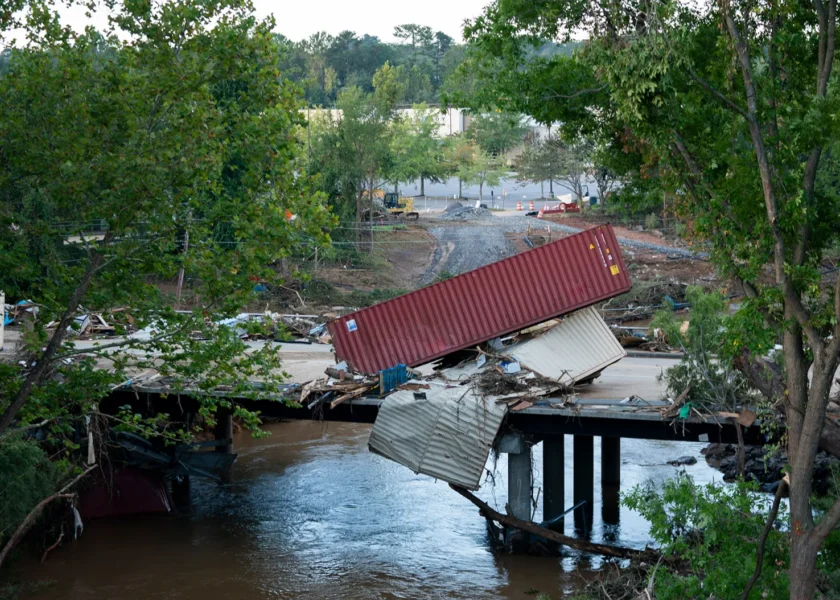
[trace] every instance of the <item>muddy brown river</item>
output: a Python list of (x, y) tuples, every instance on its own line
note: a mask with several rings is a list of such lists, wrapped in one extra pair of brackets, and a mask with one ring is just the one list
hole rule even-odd
[[(240, 434), (234, 442), (239, 456), (228, 483), (193, 480), (189, 501), (171, 515), (88, 521), (82, 538), (52, 553), (44, 564), (24, 558), (15, 565), (15, 575), (26, 581), (50, 580), (54, 583), (28, 598), (89, 600), (210, 599), (412, 599), (463, 598), (532, 599), (538, 591), (557, 599), (577, 589), (600, 561), (570, 553), (560, 558), (498, 555), (491, 552), (483, 520), (472, 505), (445, 485), (367, 451), (368, 425), (298, 422), (269, 425), (270, 437), (258, 440)], [(701, 483), (721, 478), (698, 455), (702, 444), (632, 440), (622, 440), (622, 490), (648, 480), (661, 481), (678, 473), (664, 462), (683, 455), (697, 455), (699, 463), (684, 468)], [(647, 522), (622, 507), (618, 526), (605, 526), (600, 518), (601, 491), (596, 490), (592, 539), (600, 542), (606, 534), (618, 544), (641, 547), (649, 541)], [(495, 471), (495, 486), (486, 483), (478, 495), (503, 511), (506, 498), (506, 464), (504, 456), (487, 467)], [(572, 438), (566, 436), (566, 507), (572, 506)], [(540, 486), (541, 446), (534, 447), (535, 489)], [(596, 483), (599, 479), (599, 441), (595, 442)], [(574, 523), (568, 522), (565, 531), (571, 535)], [(536, 520), (543, 512), (538, 501)]]

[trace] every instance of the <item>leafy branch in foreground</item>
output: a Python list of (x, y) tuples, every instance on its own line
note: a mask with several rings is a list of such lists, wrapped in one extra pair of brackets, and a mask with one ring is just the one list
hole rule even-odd
[[(667, 193), (673, 210), (695, 238), (704, 241), (723, 278), (734, 283), (748, 297), (735, 317), (744, 324), (736, 365), (784, 416), (790, 471), (790, 598), (813, 598), (821, 546), (840, 521), (840, 497), (829, 510), (816, 515), (810, 496), (818, 449), (840, 455), (840, 428), (826, 413), (840, 357), (840, 280), (831, 269), (840, 232), (840, 191), (835, 178), (838, 98), (836, 72), (837, 0), (819, 0), (812, 3), (736, 0), (692, 3), (670, 0), (641, 8), (635, 1), (563, 1), (535, 5), (524, 0), (495, 1), (465, 27), (465, 37), (474, 49), (473, 66), (476, 76), (487, 75), (485, 86), (507, 109), (522, 110), (542, 122), (562, 122), (564, 131), (579, 136), (596, 135), (611, 149), (615, 164), (624, 164), (633, 177), (628, 188)], [(541, 40), (569, 39), (573, 36), (588, 38), (573, 55), (544, 57), (535, 52)], [(760, 348), (768, 338), (782, 345), (781, 364), (766, 359)], [(554, 91), (565, 98), (551, 99)]]
[[(19, 342), (19, 362), (0, 365), (0, 430), (49, 419), (52, 433), (59, 436), (73, 429), (73, 419), (88, 413), (109, 390), (149, 368), (158, 371), (174, 387), (194, 387), (210, 416), (219, 402), (206, 392), (221, 385), (246, 394), (246, 381), (256, 378), (269, 388), (283, 379), (277, 352), (270, 344), (253, 350), (218, 321), (241, 310), (251, 298), (254, 281), (279, 282), (280, 261), (327, 242), (330, 218), (303, 168), (296, 131), (302, 122), (298, 92), (277, 70), (272, 21), (257, 22), (249, 2), (180, 0), (160, 4), (117, 3), (106, 36), (91, 30), (71, 38), (47, 30), (35, 31), (39, 43), (10, 51), (0, 86), (0, 284), (8, 298), (33, 298), (40, 306), (39, 318)], [(81, 310), (119, 314), (140, 330), (127, 339), (100, 345), (73, 339), (71, 323)], [(181, 269), (185, 273), (184, 312), (176, 311), (170, 286)], [(247, 415), (246, 424), (256, 427), (257, 415)]]

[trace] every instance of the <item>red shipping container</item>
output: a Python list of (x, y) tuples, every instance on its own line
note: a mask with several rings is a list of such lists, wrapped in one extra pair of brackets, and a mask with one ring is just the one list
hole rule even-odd
[(596, 227), (364, 309), (332, 321), (328, 326), (337, 357), (359, 372), (372, 374), (401, 363), (410, 366), (418, 366), (450, 353), (511, 333), (630, 291), (631, 283), (612, 226)]

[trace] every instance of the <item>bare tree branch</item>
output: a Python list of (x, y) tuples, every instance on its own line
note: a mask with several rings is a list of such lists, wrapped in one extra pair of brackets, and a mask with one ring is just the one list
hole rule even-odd
[(821, 539), (825, 539), (834, 528), (840, 524), (840, 498), (838, 498), (832, 506), (826, 513), (815, 530), (815, 534)]
[(40, 502), (26, 517), (16, 530), (0, 553), (0, 567), (4, 562), (10, 553), (20, 542), (26, 534), (33, 526), (42, 512), (52, 501), (63, 498), (68, 499), (75, 497), (75, 493), (67, 493), (67, 491), (98, 466), (92, 465), (60, 489), (57, 493), (50, 496)]
[(595, 88), (588, 88), (580, 90), (571, 94), (561, 94), (554, 92), (547, 96), (547, 98), (560, 99), (570, 99), (578, 97), (587, 94), (596, 93), (604, 91), (608, 88), (608, 83), (603, 85)]
[(487, 519), (494, 520), (502, 524), (543, 537), (549, 540), (581, 551), (621, 558), (629, 558), (645, 556), (651, 553), (642, 550), (599, 544), (566, 536), (547, 528), (542, 527), (530, 521), (526, 521), (512, 516), (499, 513), (466, 489), (456, 485), (450, 484), (450, 488), (471, 502), (479, 508), (481, 514)]
[(745, 119), (749, 119), (747, 112), (733, 101), (700, 77), (692, 70), (690, 74), (693, 80), (699, 84), (717, 99), (725, 106)]
[[(32, 392), (43, 380), (51, 363), (51, 358), (55, 355), (67, 333), (68, 328), (75, 317), (75, 312), (91, 283), (95, 274), (104, 258), (103, 254), (97, 252), (92, 258), (88, 267), (70, 298), (64, 313), (58, 323), (57, 328), (42, 355), (38, 358), (37, 363), (28, 374), (20, 388), (0, 418), (0, 433), (4, 432), (10, 425), (18, 412), (27, 400)], [(111, 234), (110, 232), (106, 234), (106, 241), (110, 239)]]
[(764, 551), (767, 539), (772, 529), (777, 516), (781, 500), (788, 486), (786, 481), (782, 480), (779, 484), (775, 495), (772, 507), (758, 542), (757, 549), (756, 568), (748, 583), (740, 597), (740, 600), (746, 600), (755, 584), (761, 575), (764, 557)]

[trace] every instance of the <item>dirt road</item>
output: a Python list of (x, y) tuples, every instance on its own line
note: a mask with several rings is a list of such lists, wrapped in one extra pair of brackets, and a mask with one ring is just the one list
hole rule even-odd
[(457, 275), (484, 266), (517, 253), (514, 246), (506, 239), (502, 228), (490, 226), (465, 225), (459, 226), (435, 227), (428, 230), (437, 240), (437, 245), (431, 262), (420, 281), (421, 286), (431, 283), (443, 273)]

